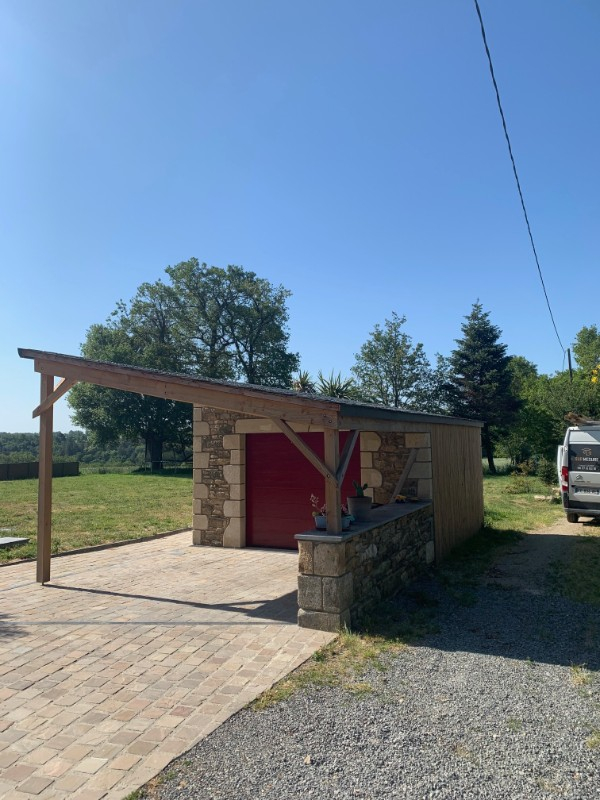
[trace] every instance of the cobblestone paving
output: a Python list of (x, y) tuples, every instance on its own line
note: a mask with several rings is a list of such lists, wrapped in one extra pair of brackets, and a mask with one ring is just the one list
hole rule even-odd
[(334, 637), (330, 634), (296, 627), (297, 554), (293, 552), (192, 547), (189, 531), (145, 543), (58, 558), (52, 560), (52, 582), (43, 587), (35, 583), (35, 564), (27, 563), (0, 568), (0, 799), (67, 798), (74, 800), (120, 799), (158, 773), (172, 758), (181, 754)]

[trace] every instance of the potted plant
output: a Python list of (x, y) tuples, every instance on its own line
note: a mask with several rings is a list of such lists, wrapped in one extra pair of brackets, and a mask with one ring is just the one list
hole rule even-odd
[(347, 505), (342, 504), (341, 509), (341, 514), (342, 530), (348, 530), (354, 517), (350, 513)]
[(368, 521), (371, 517), (371, 512), (372, 500), (370, 496), (364, 494), (364, 490), (368, 488), (367, 482), (361, 486), (358, 482), (353, 480), (353, 484), (356, 494), (347, 498), (349, 512), (354, 517), (355, 521), (360, 522)]
[(312, 515), (314, 519), (316, 530), (326, 530), (326, 505), (319, 505), (319, 498), (315, 495), (311, 493), (310, 499), (312, 510)]
[[(327, 510), (326, 505), (320, 505), (317, 495), (311, 494), (310, 499), (312, 509), (312, 515), (315, 522), (315, 526), (317, 530), (326, 530), (327, 526)], [(342, 530), (348, 530), (352, 521), (352, 517), (347, 507), (343, 505), (341, 507), (341, 514)]]

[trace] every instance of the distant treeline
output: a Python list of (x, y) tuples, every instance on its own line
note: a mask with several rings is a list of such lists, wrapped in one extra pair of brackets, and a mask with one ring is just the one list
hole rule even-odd
[[(93, 437), (79, 430), (66, 433), (58, 432), (53, 433), (53, 460), (58, 461), (78, 461), (84, 464), (110, 464), (143, 465), (145, 461), (145, 448), (143, 443), (134, 443), (124, 440), (112, 445), (98, 445), (94, 443)], [(35, 433), (12, 433), (0, 432), (0, 463), (32, 462), (39, 459), (39, 435)], [(181, 454), (176, 454), (165, 450), (164, 461), (181, 461)]]

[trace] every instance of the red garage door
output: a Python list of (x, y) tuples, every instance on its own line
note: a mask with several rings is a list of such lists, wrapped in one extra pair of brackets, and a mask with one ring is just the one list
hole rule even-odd
[[(315, 493), (323, 504), (325, 500), (325, 479), (290, 441), (282, 434), (247, 434), (246, 439), (246, 541), (248, 546), (255, 546), (298, 549), (294, 534), (314, 528), (310, 503), (310, 495)], [(352, 480), (360, 478), (360, 449), (358, 441), (354, 449), (342, 488), (342, 498), (344, 502), (347, 495), (352, 494)], [(299, 436), (322, 458), (324, 449), (322, 433), (303, 433)], [(340, 432), (340, 447), (342, 448), (348, 436), (347, 432)]]

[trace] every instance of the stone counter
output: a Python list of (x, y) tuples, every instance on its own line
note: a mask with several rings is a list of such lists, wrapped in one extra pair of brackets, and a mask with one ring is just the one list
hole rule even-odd
[(348, 532), (337, 534), (310, 532), (296, 534), (299, 550), (299, 577), (298, 582), (299, 626), (335, 632), (342, 627), (356, 625), (373, 610), (378, 603), (391, 596), (414, 579), (435, 558), (432, 504), (428, 502), (414, 503), (385, 505), (372, 510), (372, 519), (367, 523), (354, 524)]

